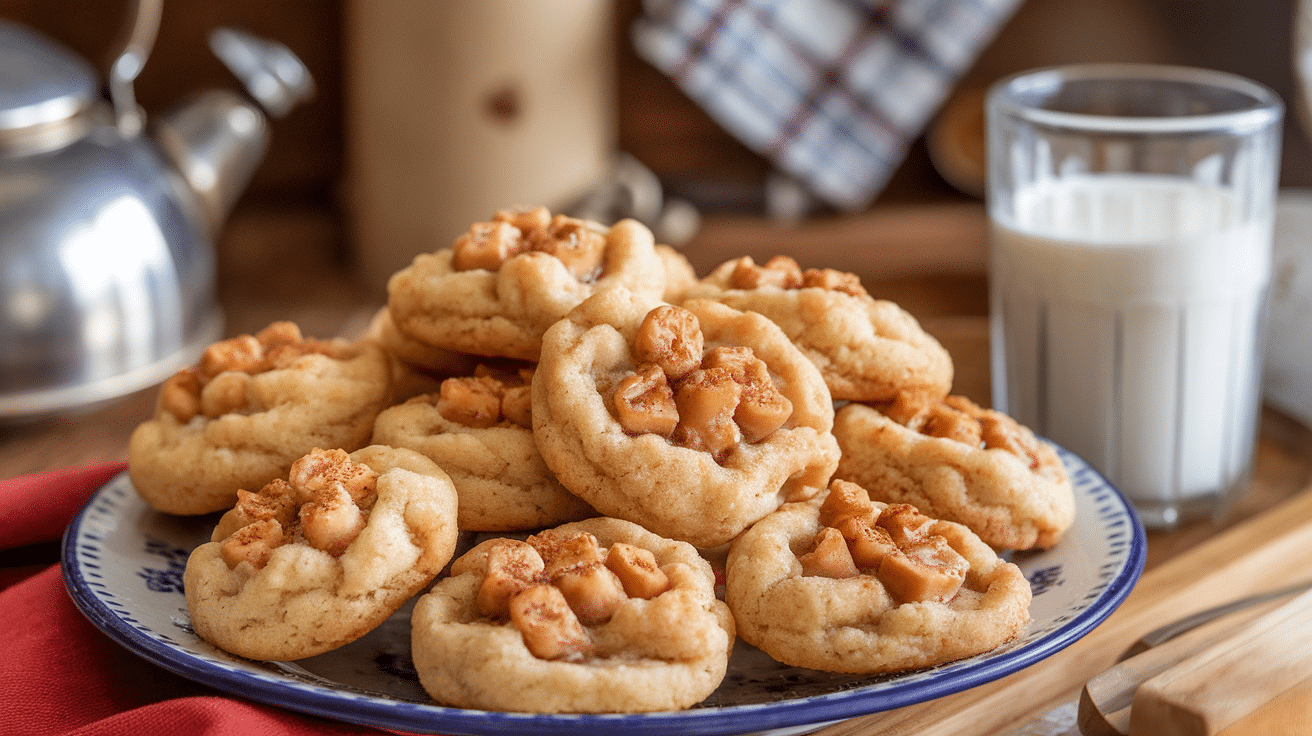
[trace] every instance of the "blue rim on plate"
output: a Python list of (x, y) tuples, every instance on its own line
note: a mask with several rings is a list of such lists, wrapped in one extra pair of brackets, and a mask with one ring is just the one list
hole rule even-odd
[[(1145, 532), (1136, 514), (1118, 490), (1074, 454), (1057, 447), (1075, 486), (1077, 523), (1054, 549), (1014, 555), (1034, 589), (1031, 626), (1020, 639), (989, 653), (909, 673), (871, 678), (829, 675), (780, 665), (739, 641), (724, 684), (704, 704), (678, 712), (602, 715), (518, 714), (443, 707), (425, 699), (415, 682), (401, 695), (320, 676), (296, 663), (262, 663), (231, 656), (198, 638), (191, 629), (180, 577), (191, 548), (206, 538), (214, 520), (172, 517), (154, 512), (141, 501), (124, 471), (98, 490), (67, 528), (63, 542), (62, 568), (64, 583), (75, 603), (96, 627), (133, 653), (173, 673), (241, 697), (308, 714), (362, 725), (426, 733), (555, 735), (580, 734), (642, 736), (672, 733), (713, 736), (813, 726), (923, 702), (990, 682), (1041, 661), (1087, 635), (1124, 601), (1142, 573), (1146, 551)], [(406, 679), (403, 667), (385, 676)], [(755, 668), (745, 677), (736, 677), (737, 669)]]

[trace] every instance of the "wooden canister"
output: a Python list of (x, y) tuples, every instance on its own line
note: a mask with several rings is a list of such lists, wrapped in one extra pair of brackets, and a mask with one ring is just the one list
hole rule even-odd
[(616, 146), (614, 12), (611, 0), (350, 0), (345, 3), (346, 167), (352, 254), (359, 277), (369, 288), (381, 291), (392, 273), (408, 265), (416, 254), (448, 247), (471, 223), (488, 219), (496, 209), (518, 205), (546, 205), (554, 210), (583, 194), (607, 175)]

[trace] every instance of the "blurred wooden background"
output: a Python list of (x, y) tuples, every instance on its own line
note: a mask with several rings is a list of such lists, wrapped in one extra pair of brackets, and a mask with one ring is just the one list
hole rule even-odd
[[(288, 3), (257, 0), (167, 0), (156, 46), (137, 83), (138, 97), (148, 111), (162, 110), (192, 90), (236, 84), (207, 47), (206, 34), (215, 26), (232, 25), (284, 43), (302, 58), (314, 75), (319, 90), (315, 99), (275, 125), (273, 146), (245, 199), (335, 207), (342, 173), (343, 113), (342, 0), (297, 0)], [(984, 84), (1008, 72), (1045, 64), (1089, 59), (1171, 61), (1227, 69), (1268, 83), (1292, 101), (1291, 22), (1294, 0), (1255, 0), (1238, 4), (1229, 0), (1028, 0), (967, 76), (963, 84)], [(639, 0), (617, 0), (618, 118), (619, 143), (674, 186), (718, 187), (730, 201), (734, 187), (744, 191), (759, 185), (769, 170), (768, 164), (724, 132), (668, 80), (634, 55), (628, 40), (629, 23), (641, 9)], [(0, 0), (0, 17), (26, 23), (67, 44), (105, 70), (123, 24), (127, 3), (122, 0)], [(922, 145), (917, 145), (879, 203), (953, 196), (953, 192), (934, 171)], [(1312, 182), (1312, 177), (1300, 158), (1286, 167), (1286, 179), (1297, 186)]]
[[(239, 204), (220, 245), (221, 285), (230, 300), (248, 293), (294, 292), (302, 282), (297, 271), (340, 268), (349, 253), (343, 143), (344, 131), (343, 0), (167, 0), (157, 43), (135, 87), (147, 114), (165, 109), (194, 90), (238, 84), (208, 49), (206, 34), (216, 26), (231, 25), (286, 44), (309, 66), (318, 87), (316, 98), (273, 124), (271, 150)], [(1080, 60), (1137, 60), (1185, 63), (1231, 70), (1265, 82), (1292, 101), (1291, 28), (1294, 0), (1028, 0), (960, 83), (960, 94), (978, 90), (1003, 74), (1035, 66)], [(664, 76), (636, 57), (628, 40), (630, 22), (641, 10), (640, 0), (616, 0), (617, 143), (659, 175), (669, 192), (687, 195), (702, 204), (710, 226), (726, 216), (737, 243), (754, 241), (781, 232), (773, 222), (754, 229), (741, 218), (759, 216), (762, 186), (771, 167), (722, 130)], [(0, 17), (27, 23), (72, 47), (105, 71), (121, 32), (128, 5), (125, 0), (0, 0)], [(979, 199), (950, 185), (934, 167), (924, 142), (919, 140), (871, 210), (873, 216), (927, 203), (965, 207), (954, 212), (981, 212)], [(930, 246), (864, 254), (878, 266), (880, 257), (894, 259), (893, 266), (979, 270), (979, 251), (937, 250)], [(1290, 114), (1285, 147), (1284, 184), (1294, 186), (1312, 185), (1306, 136)], [(813, 238), (824, 239), (827, 226), (847, 233), (863, 215), (840, 217), (820, 211), (808, 225)], [(336, 281), (344, 304), (357, 297), (348, 278)], [(966, 222), (961, 233), (978, 238), (978, 228)], [(224, 274), (242, 274), (241, 284), (224, 278)]]

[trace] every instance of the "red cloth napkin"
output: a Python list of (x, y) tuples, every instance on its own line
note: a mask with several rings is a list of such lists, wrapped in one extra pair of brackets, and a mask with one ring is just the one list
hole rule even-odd
[[(172, 674), (132, 654), (96, 629), (82, 614), (65, 591), (58, 564), (0, 567), (0, 641), (5, 649), (0, 659), (0, 733), (19, 735), (115, 736), (148, 733), (217, 736), (260, 734), (275, 736), (378, 734), (384, 731), (311, 717), (233, 697)], [(119, 462), (0, 480), (0, 553), (58, 540), (76, 512), (101, 485), (125, 467)]]

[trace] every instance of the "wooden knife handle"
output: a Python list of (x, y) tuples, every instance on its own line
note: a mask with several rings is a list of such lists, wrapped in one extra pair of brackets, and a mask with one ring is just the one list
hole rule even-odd
[(1212, 645), (1197, 654), (1145, 681), (1136, 691), (1131, 709), (1130, 736), (1213, 736), (1312, 675), (1312, 593), (1305, 593), (1253, 621), (1235, 634)]

